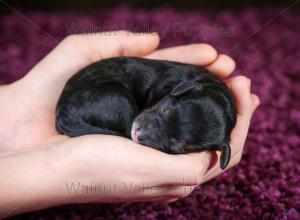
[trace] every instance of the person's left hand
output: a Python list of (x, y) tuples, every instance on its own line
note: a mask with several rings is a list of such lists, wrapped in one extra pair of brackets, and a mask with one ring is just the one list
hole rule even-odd
[(157, 34), (136, 34), (123, 31), (118, 32), (104, 33), (89, 36), (75, 35), (67, 37), (23, 78), (10, 85), (0, 87), (0, 102), (6, 104), (1, 106), (0, 122), (5, 126), (0, 126), (0, 137), (1, 147), (0, 151), (11, 150), (48, 144), (66, 137), (58, 134), (55, 128), (55, 112), (56, 104), (66, 82), (70, 77), (84, 67), (92, 63), (102, 59), (118, 56), (135, 56), (156, 59), (163, 59), (183, 62), (202, 66), (206, 67), (222, 78), (229, 76), (235, 68), (235, 62), (229, 57), (219, 53), (211, 46), (207, 44), (193, 44), (185, 46), (179, 46), (171, 48), (156, 50), (159, 44), (159, 38)]

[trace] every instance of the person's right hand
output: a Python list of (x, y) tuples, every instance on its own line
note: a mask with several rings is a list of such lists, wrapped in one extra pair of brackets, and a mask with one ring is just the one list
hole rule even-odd
[[(220, 153), (204, 152), (179, 155), (169, 155), (150, 148), (135, 143), (130, 140), (124, 138), (102, 135), (90, 135), (81, 137), (70, 139), (62, 144), (66, 152), (71, 152), (71, 160), (74, 164), (73, 177), (71, 179), (78, 183), (89, 185), (91, 183), (95, 182), (106, 189), (112, 190), (107, 194), (84, 196), (79, 196), (75, 194), (71, 201), (82, 202), (108, 202), (143, 201), (173, 201), (187, 196), (200, 184), (224, 172), (219, 165)], [(228, 169), (238, 163), (241, 159), (244, 144), (248, 131), (250, 120), (253, 113), (259, 104), (259, 100), (256, 95), (251, 95), (250, 90), (250, 80), (244, 77), (239, 76), (228, 80), (228, 84), (233, 92), (236, 100), (238, 111), (238, 121), (231, 135), (232, 154)]]
[[(177, 155), (169, 155), (148, 147), (139, 145), (128, 139), (106, 135), (89, 135), (75, 138), (63, 137), (61, 141), (44, 147), (36, 148), (27, 148), (25, 152), (20, 151), (1, 154), (0, 166), (1, 174), (7, 180), (0, 187), (3, 192), (9, 192), (0, 197), (0, 201), (6, 201), (1, 203), (0, 208), (10, 215), (50, 207), (55, 205), (73, 203), (110, 202), (155, 201), (165, 201), (170, 202), (189, 195), (195, 187), (223, 172), (219, 167), (219, 163), (215, 159), (215, 153), (205, 152)], [(259, 103), (256, 96), (250, 94), (250, 81), (244, 77), (236, 77), (228, 82), (236, 98), (238, 109), (238, 122), (232, 133), (232, 155), (228, 169), (240, 161), (243, 147), (252, 114)], [(17, 187), (20, 183), (24, 187)]]

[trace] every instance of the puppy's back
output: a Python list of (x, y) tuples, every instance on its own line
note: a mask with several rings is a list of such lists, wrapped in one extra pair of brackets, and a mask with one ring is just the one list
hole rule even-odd
[(208, 88), (213, 88), (222, 95), (227, 102), (224, 104), (233, 126), (235, 123), (235, 113), (232, 109), (232, 105), (233, 101), (229, 90), (222, 81), (205, 69), (197, 66), (168, 61), (153, 60), (131, 57), (118, 57), (97, 62), (88, 66), (73, 76), (67, 83), (62, 93), (57, 106), (56, 113), (56, 127), (59, 132), (72, 136), (76, 136), (96, 133), (117, 135), (130, 137), (130, 131), (133, 120), (140, 112), (154, 104), (172, 91), (173, 88), (181, 82), (193, 80)]

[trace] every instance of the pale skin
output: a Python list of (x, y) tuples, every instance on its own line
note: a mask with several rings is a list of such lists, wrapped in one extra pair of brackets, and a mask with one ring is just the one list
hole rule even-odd
[[(98, 135), (90, 135), (74, 138), (70, 138), (57, 133), (54, 126), (55, 122), (54, 113), (57, 101), (66, 81), (79, 70), (90, 63), (106, 58), (118, 56), (136, 56), (155, 59), (165, 59), (204, 66), (213, 72), (221, 78), (227, 78), (226, 82), (234, 94), (238, 111), (237, 123), (231, 135), (232, 155), (228, 169), (240, 161), (251, 118), (253, 113), (259, 104), (258, 97), (250, 92), (250, 80), (243, 76), (228, 78), (235, 68), (235, 62), (226, 55), (218, 53), (212, 46), (205, 44), (195, 44), (164, 49), (156, 49), (159, 44), (159, 38), (157, 34), (137, 34), (122, 31), (118, 32), (86, 36), (71, 36), (66, 38), (29, 72), (26, 76), (12, 84), (0, 87), (1, 124), (0, 133), (0, 218), (26, 212), (69, 203), (158, 201), (171, 202), (189, 195), (196, 186), (205, 182), (224, 172), (219, 166), (219, 152), (204, 152), (181, 155), (169, 155), (145, 146), (139, 145), (128, 139), (114, 136)], [(69, 193), (65, 185), (73, 183), (83, 185), (97, 184), (109, 188), (113, 186), (113, 191), (92, 193)], [(137, 190), (139, 186), (144, 186), (143, 190)]]

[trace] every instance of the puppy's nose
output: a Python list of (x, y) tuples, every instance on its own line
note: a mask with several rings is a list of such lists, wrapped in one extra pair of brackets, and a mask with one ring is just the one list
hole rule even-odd
[(141, 142), (142, 141), (143, 141), (142, 133), (141, 131), (141, 127), (135, 127), (132, 129), (131, 136), (132, 140), (137, 143)]

